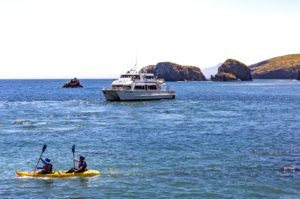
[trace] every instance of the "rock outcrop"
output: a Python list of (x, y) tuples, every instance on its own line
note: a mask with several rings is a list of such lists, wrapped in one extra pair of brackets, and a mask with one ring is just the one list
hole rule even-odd
[(299, 70), (300, 72), (300, 54), (292, 54), (290, 55), (280, 56), (263, 61), (249, 66), (252, 72), (252, 74), (253, 78), (258, 79), (297, 79), (298, 73)]
[(162, 78), (166, 81), (205, 81), (206, 79), (202, 72), (200, 68), (193, 66), (185, 66), (169, 62), (161, 62), (155, 65), (151, 65), (144, 67), (140, 70), (140, 72), (147, 73), (153, 73), (156, 77), (161, 78)]
[(214, 77), (212, 74), (211, 79), (211, 81), (236, 81), (238, 80), (236, 76), (230, 73), (226, 73), (221, 72), (217, 73)]
[(251, 71), (246, 65), (236, 60), (232, 59), (227, 59), (218, 69), (218, 73), (213, 77), (212, 75), (212, 81), (234, 81), (238, 80), (245, 81), (250, 81), (252, 80)]
[(300, 82), (300, 69), (298, 72), (297, 80), (299, 80)]
[(83, 87), (80, 83), (79, 79), (75, 78), (74, 78), (72, 79), (71, 79), (69, 83), (65, 83), (63, 86), (63, 88), (82, 88)]
[(280, 171), (284, 173), (292, 173), (299, 172), (300, 170), (300, 169), (293, 165), (287, 165), (289, 166), (285, 166), (281, 168), (280, 167)]

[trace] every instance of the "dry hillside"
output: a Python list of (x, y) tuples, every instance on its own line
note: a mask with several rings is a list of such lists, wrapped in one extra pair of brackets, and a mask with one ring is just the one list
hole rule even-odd
[(281, 56), (269, 59), (249, 66), (251, 69), (253, 78), (260, 79), (296, 79), (297, 75), (300, 70), (300, 54), (293, 54), (289, 55)]

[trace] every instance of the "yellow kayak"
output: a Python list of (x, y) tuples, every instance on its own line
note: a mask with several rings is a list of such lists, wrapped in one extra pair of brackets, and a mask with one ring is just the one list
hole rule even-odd
[(67, 173), (64, 171), (54, 171), (53, 173), (49, 174), (34, 174), (34, 172), (18, 171), (16, 171), (16, 174), (19, 176), (39, 177), (59, 178), (72, 177), (76, 176), (83, 177), (90, 177), (95, 176), (100, 174), (100, 172), (96, 170), (89, 170), (84, 172), (78, 173)]

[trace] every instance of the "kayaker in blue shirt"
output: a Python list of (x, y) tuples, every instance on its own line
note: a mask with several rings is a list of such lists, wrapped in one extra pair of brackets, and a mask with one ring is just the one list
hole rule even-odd
[(83, 172), (87, 170), (87, 165), (85, 161), (85, 157), (81, 156), (80, 155), (79, 160), (74, 159), (75, 162), (78, 162), (78, 168), (73, 171), (76, 173)]
[(41, 169), (35, 173), (42, 174), (48, 174), (52, 173), (52, 170), (53, 166), (50, 162), (51, 160), (47, 158), (44, 160), (41, 158), (40, 159), (44, 165), (43, 167), (37, 167), (37, 169)]
[(78, 162), (78, 167), (77, 169), (75, 168), (71, 169), (66, 173), (71, 173), (73, 172), (78, 173), (82, 172), (87, 171), (87, 163), (85, 161), (85, 157), (81, 156), (80, 155), (79, 160), (74, 159), (75, 162)]

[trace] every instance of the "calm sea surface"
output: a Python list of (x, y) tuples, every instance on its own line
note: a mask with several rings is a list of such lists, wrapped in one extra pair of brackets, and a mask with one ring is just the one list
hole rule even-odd
[[(300, 172), (283, 173), (279, 171), (282, 166), (300, 167), (300, 81), (258, 80), (251, 82), (227, 83), (199, 82), (184, 82), (168, 83), (169, 87), (176, 90), (177, 98), (173, 100), (168, 100), (141, 102), (106, 102), (100, 90), (110, 85), (111, 80), (82, 80), (83, 89), (64, 89), (60, 87), (68, 80), (0, 80), (0, 198), (184, 198), (300, 198)], [(46, 179), (21, 178), (16, 176), (15, 171), (20, 170), (32, 171), (37, 161), (44, 143), (49, 145), (43, 156), (51, 159), (56, 170), (69, 169), (73, 166), (71, 147), (76, 143), (76, 156), (82, 155), (86, 156), (88, 167), (102, 171), (100, 176), (92, 178)]]

